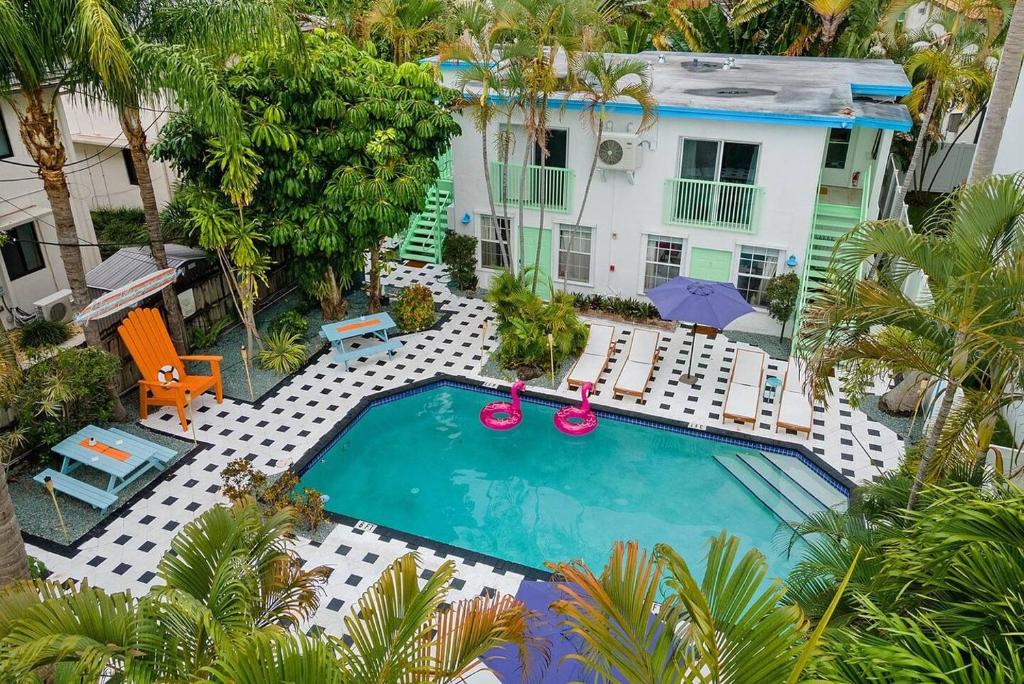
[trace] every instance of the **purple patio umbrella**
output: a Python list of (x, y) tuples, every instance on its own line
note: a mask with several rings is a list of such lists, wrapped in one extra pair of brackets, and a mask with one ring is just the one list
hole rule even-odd
[(652, 301), (657, 308), (662, 319), (667, 320), (685, 321), (692, 323), (691, 350), (687, 377), (692, 378), (692, 365), (695, 347), (696, 325), (706, 325), (720, 330), (736, 319), (754, 310), (733, 284), (679, 276), (646, 292), (646, 296)]

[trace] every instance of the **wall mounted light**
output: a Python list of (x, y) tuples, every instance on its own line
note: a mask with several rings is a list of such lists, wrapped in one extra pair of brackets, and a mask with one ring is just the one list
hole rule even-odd
[(791, 254), (787, 259), (786, 265), (791, 268), (796, 267), (798, 263), (797, 257)]
[(468, 225), (471, 221), (472, 219), (470, 213), (466, 212), (462, 217), (461, 220), (461, 224), (464, 225)]

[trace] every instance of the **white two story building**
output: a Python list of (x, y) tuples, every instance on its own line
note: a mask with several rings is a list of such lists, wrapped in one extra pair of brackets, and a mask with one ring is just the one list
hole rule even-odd
[[(652, 128), (638, 134), (639, 106), (630, 100), (611, 104), (597, 170), (580, 222), (577, 218), (597, 139), (577, 96), (555, 96), (551, 102), (550, 129), (542, 195), (539, 150), (525, 151), (526, 137), (518, 112), (511, 128), (516, 142), (508, 168), (508, 191), (504, 191), (497, 149), (489, 150), (490, 174), (498, 217), (490, 214), (479, 136), (469, 116), (462, 116), (463, 133), (452, 144), (453, 197), (448, 226), (479, 238), (479, 274), (482, 284), (506, 265), (496, 239), (499, 232), (511, 247), (513, 260), (532, 265), (539, 240), (541, 278), (559, 283), (566, 277), (570, 291), (634, 297), (678, 275), (732, 282), (756, 308), (761, 306), (764, 283), (777, 274), (795, 270), (807, 284), (821, 277), (835, 238), (861, 220), (876, 217), (881, 174), (894, 132), (911, 129), (909, 113), (897, 100), (911, 90), (903, 69), (890, 61), (649, 52), (631, 56), (648, 62), (659, 118)], [(778, 334), (780, 327), (762, 311), (737, 320), (735, 329)], [(458, 84), (460, 63), (442, 63), (441, 68), (447, 85)], [(524, 151), (529, 159), (523, 192), (518, 191)], [(489, 136), (493, 145), (502, 122), (494, 122)], [(525, 206), (523, 225), (518, 222), (520, 196)], [(543, 225), (540, 220), (541, 199), (545, 205)]]

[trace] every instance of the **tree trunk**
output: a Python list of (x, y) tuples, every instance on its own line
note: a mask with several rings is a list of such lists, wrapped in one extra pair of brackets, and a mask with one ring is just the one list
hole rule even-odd
[(884, 393), (880, 400), (880, 406), (887, 412), (898, 415), (912, 415), (917, 409), (920, 403), (923, 390), (922, 385), (927, 378), (927, 374), (914, 370), (908, 370), (903, 373), (903, 378), (891, 389)]
[[(72, 208), (64, 167), (66, 160), (66, 152), (61, 139), (56, 113), (46, 94), (40, 89), (25, 91), (26, 107), (24, 112), (18, 112), (21, 138), (38, 168), (37, 172), (42, 179), (45, 191), (50, 204), (59, 245), (59, 251), (66, 275), (74, 300), (72, 308), (76, 313), (92, 300), (87, 287), (79, 237)], [(113, 383), (107, 388), (112, 400), (114, 418), (119, 421), (125, 421), (127, 414)], [(102, 342), (96, 324), (89, 322), (82, 327), (88, 345), (102, 349)]]
[[(603, 132), (605, 123), (603, 107), (598, 122), (594, 151), (584, 192), (574, 227), (578, 228), (582, 219), (599, 158), (599, 151), (603, 136)], [(568, 255), (571, 251), (575, 235), (575, 230), (570, 236), (569, 242), (566, 249), (567, 253), (566, 267), (563, 272), (562, 277), (562, 292), (567, 292)]]
[(328, 267), (325, 276), (326, 285), (323, 296), (320, 299), (320, 305), (323, 318), (326, 321), (342, 320), (347, 312), (347, 303), (343, 296), (332, 267)]
[(373, 313), (381, 310), (380, 295), (380, 244), (374, 244), (370, 250), (370, 277), (368, 285), (368, 312)]
[(1013, 10), (994, 81), (980, 140), (978, 144), (969, 178), (972, 183), (983, 180), (992, 174), (1009, 110), (1020, 76), (1024, 54), (1024, 3), (1018, 1)]
[(539, 135), (543, 143), (541, 147), (541, 152), (539, 190), (540, 195), (539, 204), (538, 232), (531, 291), (534, 296), (537, 290), (540, 268), (539, 261), (542, 253), (543, 231), (546, 202), (546, 160), (548, 155), (547, 146), (548, 145), (546, 124), (547, 102), (547, 94), (542, 96), (540, 112), (540, 120)]
[(485, 186), (486, 186), (489, 209), (491, 215), (497, 241), (505, 264), (510, 267), (511, 263), (509, 246), (502, 236), (499, 223), (497, 219), (496, 209), (491, 182), (491, 176), (489, 166), (489, 157), (487, 123), (485, 121), (481, 129), (482, 147), (482, 152)]
[(959, 384), (951, 381), (947, 386), (939, 410), (932, 425), (926, 445), (917, 469), (914, 481), (911, 488), (907, 505), (907, 510), (912, 510), (916, 505), (922, 487), (929, 470), (930, 464), (947, 420), (951, 411)]
[(29, 569), (27, 553), (15, 512), (14, 507), (7, 484), (7, 468), (0, 464), (0, 588), (12, 582), (29, 579)]
[[(161, 229), (159, 213), (148, 163), (148, 154), (146, 133), (141, 121), (138, 108), (126, 107), (119, 112), (120, 122), (130, 148), (143, 206), (150, 249), (158, 269), (169, 268)], [(172, 287), (166, 287), (161, 293), (170, 335), (177, 351), (181, 354), (186, 354), (188, 350), (188, 340), (185, 323), (178, 299)]]
[(528, 163), (534, 142), (532, 136), (528, 131), (522, 166), (520, 170), (519, 193), (518, 223), (517, 228), (519, 253), (518, 258), (522, 261), (524, 257), (525, 245), (523, 225), (524, 223), (524, 196), (528, 167)]
[(920, 130), (914, 148), (911, 159), (905, 174), (899, 193), (893, 202), (898, 211), (905, 202), (910, 185), (914, 180), (914, 176), (922, 155), (932, 116), (937, 103), (940, 88), (937, 83), (932, 83), (925, 110), (920, 123)]

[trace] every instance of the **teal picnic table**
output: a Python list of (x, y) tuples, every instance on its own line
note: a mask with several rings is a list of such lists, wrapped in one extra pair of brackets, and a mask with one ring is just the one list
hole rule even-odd
[[(380, 353), (388, 353), (389, 357), (393, 357), (395, 351), (401, 347), (401, 341), (388, 339), (388, 331), (397, 326), (390, 315), (385, 312), (380, 312), (342, 321), (324, 324), (321, 328), (320, 335), (330, 343), (334, 351), (333, 358), (344, 365), (346, 370), (349, 370), (349, 360), (366, 357)], [(369, 336), (373, 338), (373, 344), (351, 348), (345, 344), (359, 338), (365, 338)]]
[[(115, 428), (107, 430), (94, 426), (87, 426), (54, 446), (52, 450), (62, 457), (62, 464), (59, 472), (48, 468), (32, 478), (41, 483), (50, 480), (56, 490), (90, 504), (104, 511), (117, 500), (117, 493), (151, 469), (163, 470), (175, 455), (176, 451)], [(83, 466), (95, 469), (106, 475), (108, 479), (105, 490), (71, 477), (71, 473)]]

